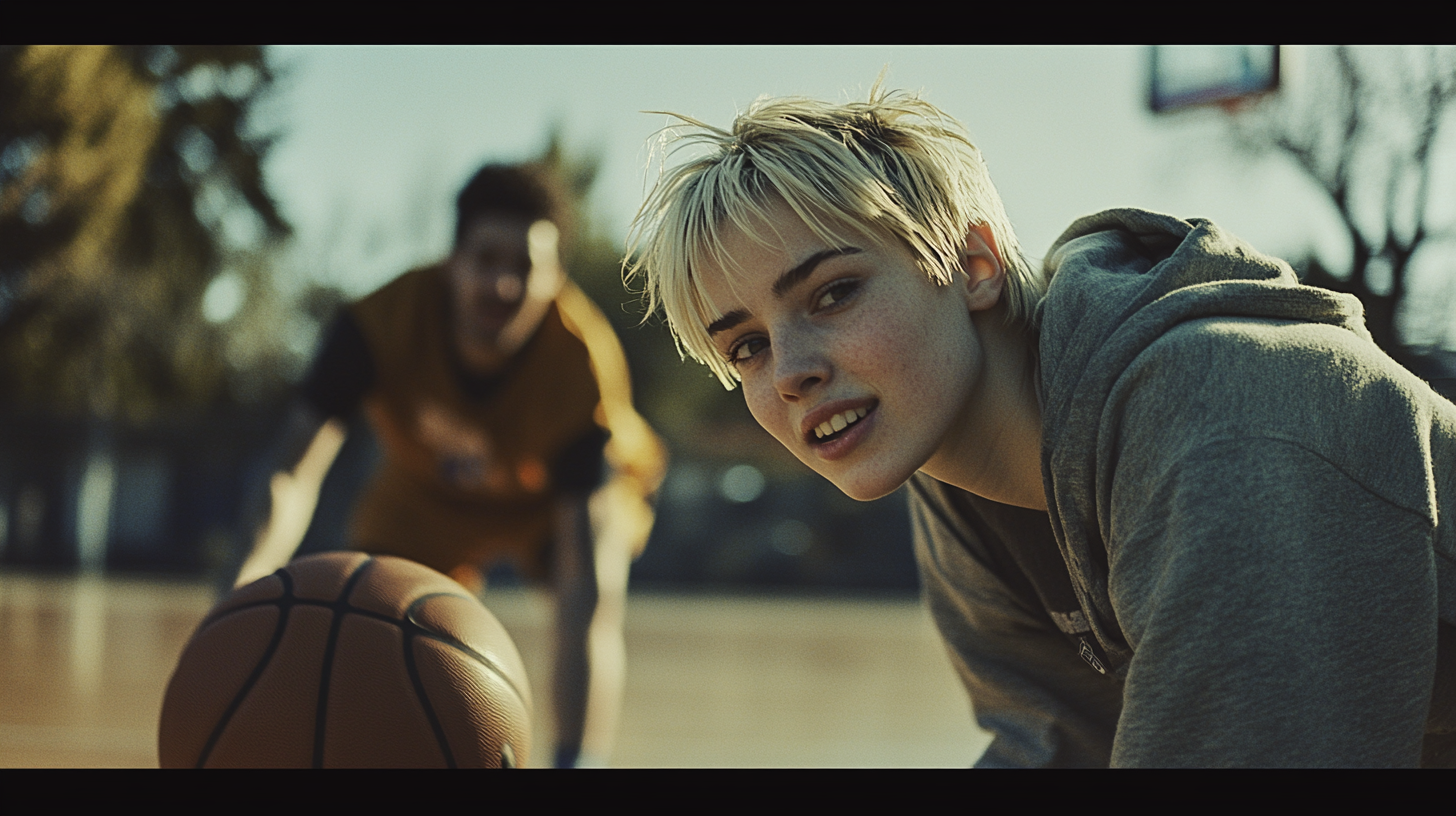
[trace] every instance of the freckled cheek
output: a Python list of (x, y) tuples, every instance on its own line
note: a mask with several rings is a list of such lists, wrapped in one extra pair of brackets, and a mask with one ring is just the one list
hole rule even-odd
[(936, 323), (933, 331), (924, 331), (915, 344), (921, 349), (915, 360), (912, 375), (925, 394), (947, 409), (954, 411), (970, 397), (973, 385), (983, 367), (982, 349), (971, 322), (966, 314), (954, 312), (946, 315)]
[(887, 376), (898, 377), (927, 353), (927, 343), (934, 341), (929, 332), (915, 330), (922, 327), (923, 319), (912, 315), (879, 313), (868, 315), (835, 338), (829, 353), (845, 371), (870, 380), (869, 384), (881, 387), (888, 384), (882, 380)]
[(918, 414), (937, 405), (952, 403), (960, 399), (959, 376), (972, 361), (958, 334), (956, 323), (957, 315), (941, 304), (912, 301), (896, 303), (869, 315), (852, 331), (842, 335), (836, 358), (853, 371), (857, 379), (873, 388), (891, 414), (898, 414), (910, 406)]
[(792, 448), (791, 442), (798, 437), (788, 427), (789, 422), (786, 403), (775, 394), (771, 388), (765, 388), (745, 382), (741, 387), (744, 391), (745, 399), (751, 414), (759, 424), (784, 446)]

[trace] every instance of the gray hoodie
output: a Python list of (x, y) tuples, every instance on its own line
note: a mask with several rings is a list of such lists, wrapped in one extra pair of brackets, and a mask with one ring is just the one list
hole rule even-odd
[(1116, 209), (1078, 220), (1049, 253), (1050, 290), (1038, 309), (1044, 481), (1050, 514), (997, 505), (918, 475), (912, 483), (911, 503), (925, 594), (982, 723), (995, 737), (980, 765), (1257, 766), (1409, 766), (1456, 762), (1456, 561), (1456, 408), (1373, 346), (1355, 298), (1300, 285), (1287, 263), (1260, 254), (1208, 222)]

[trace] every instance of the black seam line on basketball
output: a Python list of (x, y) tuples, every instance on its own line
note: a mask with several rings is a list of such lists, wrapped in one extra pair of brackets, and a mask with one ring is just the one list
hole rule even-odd
[[(416, 696), (420, 702), (446, 761), (447, 768), (454, 769), (458, 767), (449, 744), (447, 736), (430, 700), (419, 674), (413, 651), (413, 645), (416, 635), (420, 630), (418, 626), (402, 626), (404, 658), (407, 672), (414, 687)], [(412, 624), (412, 613), (420, 603), (435, 595), (427, 595), (413, 602), (406, 612), (406, 620)]]
[(338, 637), (344, 619), (347, 613), (347, 599), (355, 586), (375, 559), (369, 557), (358, 565), (350, 576), (338, 597), (345, 600), (343, 611), (336, 609), (332, 617), (329, 634), (325, 646), (323, 663), (320, 673), (315, 728), (313, 759), (313, 768), (323, 768), (324, 747), (327, 719), (328, 694), (331, 683), (332, 666)]
[[(301, 603), (318, 606), (318, 602), (314, 602), (303, 599), (289, 597), (286, 593), (275, 598), (270, 598), (252, 601), (236, 606), (231, 606), (225, 609), (212, 611), (199, 625), (199, 631), (212, 625), (236, 613), (265, 606), (297, 605)], [(277, 570), (268, 577), (278, 577), (285, 583), (286, 587), (291, 587), (292, 583), (285, 567)]]
[[(210, 626), (236, 613), (265, 606), (276, 606), (286, 603), (293, 605), (299, 603), (302, 599), (290, 598), (282, 595), (278, 597), (255, 601), (213, 612), (199, 625), (199, 630)], [(280, 570), (275, 576), (283, 572)]]
[(274, 633), (267, 647), (252, 671), (238, 691), (211, 733), (200, 754), (196, 767), (203, 768), (211, 752), (237, 710), (261, 676), (281, 642), (286, 629), (287, 621), (292, 604), (288, 603), (292, 596), (292, 582), (290, 576), (282, 570), (276, 573), (282, 580), (284, 594), (282, 598), (272, 600), (280, 609)]
[(451, 646), (474, 658), (506, 683), (522, 701), (529, 699), (512, 680), (500, 663), (486, 655), (478, 652), (463, 642), (422, 626), (413, 617), (417, 607), (426, 600), (436, 597), (464, 597), (456, 593), (441, 592), (426, 595), (416, 600), (406, 611), (406, 632), (415, 636), (426, 637)]
[[(316, 599), (296, 598), (291, 600), (291, 606), (307, 606), (328, 609), (339, 615), (354, 614), (399, 627), (406, 637), (416, 636), (429, 638), (450, 646), (469, 655), (501, 678), (524, 700), (525, 696), (511, 679), (499, 662), (490, 657), (475, 650), (463, 642), (423, 626), (409, 616), (420, 601), (438, 597), (452, 597), (470, 601), (474, 599), (459, 593), (439, 592), (422, 596), (411, 605), (402, 619), (350, 604), (344, 600), (324, 601)], [(251, 603), (233, 610), (228, 613), (259, 607), (279, 604), (278, 598)]]
[[(326, 609), (338, 613), (362, 615), (376, 620), (402, 626), (407, 623), (403, 618), (390, 616), (386, 614), (338, 601), (328, 601), (306, 598), (294, 598), (289, 601), (291, 606), (307, 606)], [(263, 601), (251, 602), (249, 604), (229, 609), (226, 614), (218, 616), (218, 621), (234, 613), (267, 606), (279, 605), (280, 599), (275, 598)], [(454, 597), (465, 597), (457, 594)]]
[[(406, 658), (411, 677), (450, 767), (457, 767), (436, 714), (426, 698), (413, 661), (412, 639), (416, 637), (424, 637), (445, 644), (469, 655), (506, 684), (523, 701), (526, 697), (498, 662), (458, 640), (422, 626), (411, 616), (422, 601), (438, 597), (450, 597), (473, 600), (459, 593), (441, 592), (425, 595), (415, 601), (402, 619), (352, 605), (347, 598), (367, 561), (357, 568), (348, 585), (336, 600), (328, 601), (292, 596), (292, 581), (281, 569), (277, 574), (285, 583), (285, 592), (283, 596), (255, 601), (229, 609), (206, 623), (211, 625), (233, 614), (262, 607), (276, 607), (280, 609), (280, 622), (293, 606), (306, 606), (327, 609), (334, 613), (333, 626), (326, 650), (326, 667), (330, 665), (337, 630), (345, 615), (354, 614), (400, 627), (406, 643)], [(321, 741), (318, 730), (319, 719), (326, 715), (316, 712), (315, 750), (319, 754)], [(326, 696), (321, 686), (320, 712), (326, 711)], [(268, 651), (274, 650), (281, 639), (281, 627)], [(255, 677), (249, 680), (249, 686), (256, 681)]]
[[(265, 607), (311, 607), (325, 609), (343, 615), (354, 614), (376, 621), (386, 623), (458, 648), (483, 662), (507, 680), (499, 665), (488, 657), (473, 651), (470, 647), (459, 641), (422, 627), (417, 623), (402, 617), (395, 617), (369, 609), (355, 606), (345, 601), (327, 601), (295, 597), (273, 598), (252, 602), (232, 608), (205, 622), (201, 628), (208, 627), (237, 613)], [(439, 592), (423, 597), (452, 597), (467, 600), (475, 600), (459, 593)]]
[[(369, 609), (352, 605), (346, 601), (337, 600), (327, 601), (316, 599), (294, 597), (286, 601), (292, 606), (311, 606), (347, 614), (356, 614), (402, 627), (414, 624), (402, 617), (395, 617)], [(262, 607), (279, 605), (284, 599), (277, 598), (250, 602), (246, 604), (230, 608), (216, 617), (205, 621), (203, 625), (210, 625), (235, 613)], [(432, 594), (427, 597), (452, 597), (473, 600), (467, 596), (457, 593), (442, 592)]]

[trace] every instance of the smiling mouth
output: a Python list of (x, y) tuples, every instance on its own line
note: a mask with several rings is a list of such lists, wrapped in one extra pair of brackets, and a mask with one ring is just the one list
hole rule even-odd
[(868, 415), (873, 407), (850, 409), (836, 414), (813, 429), (814, 439), (812, 444), (820, 444), (829, 442), (838, 438), (850, 427)]

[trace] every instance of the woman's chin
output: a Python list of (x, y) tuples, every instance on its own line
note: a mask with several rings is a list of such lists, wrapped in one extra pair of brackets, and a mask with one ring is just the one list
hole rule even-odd
[(906, 482), (909, 477), (896, 479), (883, 474), (876, 474), (872, 476), (865, 474), (822, 474), (847, 496), (858, 501), (873, 501), (884, 497), (894, 492)]

